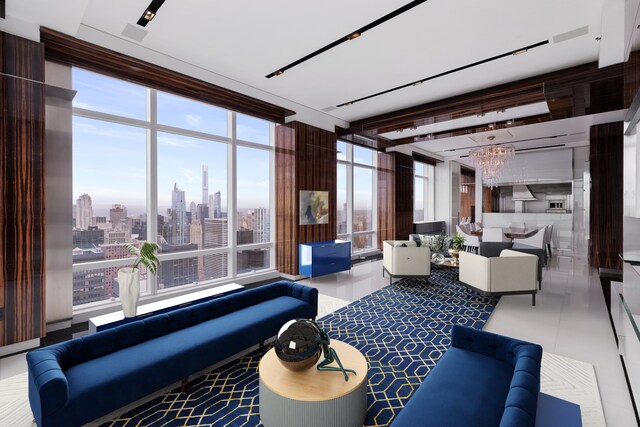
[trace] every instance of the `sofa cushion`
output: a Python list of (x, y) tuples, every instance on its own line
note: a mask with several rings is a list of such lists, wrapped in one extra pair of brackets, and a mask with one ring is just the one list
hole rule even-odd
[(451, 347), (444, 355), (428, 375), (427, 379), (415, 393), (393, 423), (393, 427), (410, 427), (427, 426), (431, 427), (488, 426), (499, 426), (513, 375), (513, 367), (509, 364), (487, 356), (457, 348)]

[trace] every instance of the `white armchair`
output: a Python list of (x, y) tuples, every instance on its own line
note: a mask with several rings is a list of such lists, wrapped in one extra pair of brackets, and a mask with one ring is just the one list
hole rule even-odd
[(503, 250), (499, 257), (486, 257), (466, 252), (460, 252), (459, 265), (459, 280), (464, 283), (493, 298), (497, 295), (532, 294), (532, 305), (535, 305), (538, 256), (510, 250)]
[(417, 246), (415, 242), (411, 241), (384, 241), (383, 246), (383, 276), (385, 272), (390, 276), (390, 285), (395, 277), (425, 277), (430, 275), (431, 271), (431, 256), (429, 246)]

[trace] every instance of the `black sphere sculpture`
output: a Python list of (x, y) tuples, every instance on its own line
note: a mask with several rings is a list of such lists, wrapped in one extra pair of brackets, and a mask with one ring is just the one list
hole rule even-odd
[(284, 367), (293, 371), (297, 371), (307, 369), (315, 365), (319, 359), (322, 348), (320, 337), (320, 331), (315, 322), (305, 319), (296, 319), (289, 321), (283, 325), (278, 334), (275, 341), (275, 351), (277, 356)]

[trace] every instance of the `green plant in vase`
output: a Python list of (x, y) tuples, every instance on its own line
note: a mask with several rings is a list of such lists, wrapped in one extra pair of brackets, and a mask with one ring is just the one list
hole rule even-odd
[(464, 235), (463, 235), (459, 233), (453, 237), (452, 242), (452, 248), (448, 250), (450, 254), (453, 258), (453, 262), (458, 265), (459, 259), (459, 252), (462, 248), (464, 244), (465, 239)]
[(118, 272), (118, 280), (120, 301), (123, 307), (123, 312), (125, 317), (136, 317), (137, 305), (139, 299), (140, 283), (140, 271), (138, 267), (141, 264), (145, 266), (150, 273), (155, 274), (159, 265), (159, 261), (156, 255), (159, 245), (151, 242), (145, 242), (138, 248), (130, 244), (124, 245), (130, 254), (136, 257), (133, 263), (132, 267), (127, 267), (121, 268)]

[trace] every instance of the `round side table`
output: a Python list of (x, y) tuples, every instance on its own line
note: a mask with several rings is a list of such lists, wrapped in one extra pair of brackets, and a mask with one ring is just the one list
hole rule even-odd
[(319, 371), (314, 367), (301, 371), (291, 371), (283, 367), (273, 349), (269, 350), (261, 360), (259, 366), (259, 381), (260, 415), (262, 424), (266, 427), (362, 427), (367, 411), (367, 362), (363, 355), (356, 349), (350, 345), (337, 340), (331, 340), (331, 347), (335, 349), (344, 367), (356, 370), (357, 375), (349, 374), (349, 381), (345, 381), (342, 372)]

